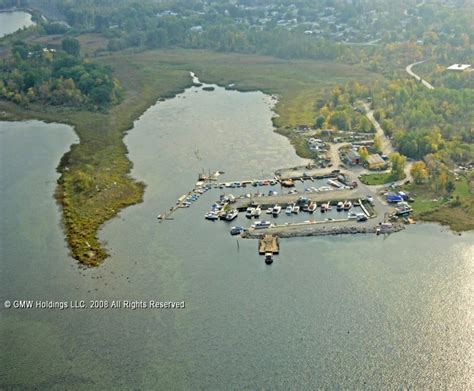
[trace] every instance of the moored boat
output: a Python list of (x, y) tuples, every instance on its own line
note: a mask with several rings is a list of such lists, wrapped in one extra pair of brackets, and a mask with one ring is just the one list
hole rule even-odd
[(251, 207), (248, 207), (246, 211), (246, 216), (247, 218), (251, 218), (254, 214), (255, 208)]
[(351, 209), (352, 207), (352, 202), (350, 201), (345, 201), (344, 204), (344, 210), (346, 210), (346, 211)]
[(344, 207), (344, 202), (340, 201), (337, 204), (337, 211), (342, 211)]
[(260, 207), (261, 206), (256, 206), (258, 207), (254, 208), (253, 212), (252, 217), (256, 217), (257, 218), (261, 215), (262, 211)]
[(251, 227), (255, 229), (260, 229), (269, 228), (271, 225), (272, 224), (268, 221), (262, 220), (257, 220)]
[(313, 202), (311, 202), (308, 207), (308, 212), (310, 213), (314, 213), (314, 212), (317, 208), (317, 203)]
[(218, 214), (215, 212), (211, 212), (213, 211), (209, 212), (205, 215), (205, 219), (213, 221), (218, 220), (219, 218)]
[(275, 204), (272, 210), (272, 215), (275, 217), (279, 215), (281, 211), (281, 206), (277, 204)]
[(288, 205), (285, 210), (285, 212), (287, 215), (291, 215), (293, 212), (294, 204), (288, 204)]
[(236, 217), (237, 219), (238, 214), (238, 210), (236, 209), (234, 209), (232, 210), (226, 214), (224, 219), (227, 221), (233, 221)]
[(294, 207), (292, 212), (295, 214), (299, 214), (300, 208), (301, 207), (297, 205), (295, 206)]
[(233, 226), (235, 227), (231, 227), (230, 234), (233, 235), (237, 235), (241, 234), (244, 231), (244, 227), (240, 226)]

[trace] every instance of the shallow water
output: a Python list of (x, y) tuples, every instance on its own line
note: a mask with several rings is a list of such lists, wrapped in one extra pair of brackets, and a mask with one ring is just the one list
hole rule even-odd
[(13, 12), (0, 12), (0, 38), (6, 35), (10, 34), (23, 27), (27, 27), (35, 23), (31, 20), (31, 14), (25, 12), (17, 11)]
[[(125, 140), (134, 164), (133, 176), (147, 183), (144, 203), (123, 210), (118, 217), (106, 224), (100, 235), (113, 255), (99, 268), (82, 271), (68, 257), (60, 229), (58, 210), (51, 195), (54, 190), (54, 167), (72, 139), (59, 142), (57, 134), (47, 129), (67, 129), (61, 125), (16, 124), (28, 137), (45, 137), (46, 142), (29, 142), (6, 131), (12, 124), (0, 123), (2, 142), (2, 190), (2, 239), (1, 290), (0, 301), (17, 298), (72, 300), (104, 299), (148, 300), (153, 299), (186, 301), (185, 310), (21, 310), (0, 308), (2, 342), (0, 384), (49, 388), (183, 389), (274, 388), (394, 388), (407, 387), (472, 389), (473, 385), (473, 315), (471, 309), (474, 290), (473, 233), (456, 236), (437, 225), (421, 224), (389, 237), (353, 236), (290, 239), (281, 242), (281, 253), (270, 267), (257, 254), (257, 242), (229, 237), (229, 223), (204, 221), (203, 216), (222, 190), (210, 190), (188, 209), (178, 210), (171, 220), (159, 224), (155, 216), (171, 207), (179, 196), (192, 188), (200, 170), (224, 170), (223, 181), (270, 176), (275, 169), (302, 163), (286, 139), (272, 133), (270, 99), (261, 93), (242, 93), (220, 89), (208, 93), (193, 87), (175, 98), (155, 105), (140, 118)], [(58, 140), (58, 149), (39, 155), (42, 162), (24, 160), (25, 151), (49, 149)]]

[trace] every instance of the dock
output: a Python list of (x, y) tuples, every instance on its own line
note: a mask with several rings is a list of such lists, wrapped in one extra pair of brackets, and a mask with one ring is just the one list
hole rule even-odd
[(258, 247), (259, 245), (259, 254), (261, 255), (265, 255), (269, 253), (274, 254), (278, 254), (279, 252), (279, 240), (277, 236), (274, 236), (270, 234), (265, 234), (262, 239), (261, 237), (259, 240)]
[(203, 173), (198, 173), (198, 181), (195, 185), (194, 188), (187, 193), (179, 197), (175, 205), (168, 210), (163, 213), (159, 214), (157, 217), (160, 222), (167, 220), (172, 220), (174, 219), (170, 216), (178, 209), (191, 206), (189, 204), (186, 206), (186, 198), (194, 195), (198, 197), (204, 193), (203, 189), (204, 189), (206, 185), (216, 181), (219, 176), (224, 173), (221, 171), (215, 171), (212, 175), (209, 169), (209, 174), (207, 175)]

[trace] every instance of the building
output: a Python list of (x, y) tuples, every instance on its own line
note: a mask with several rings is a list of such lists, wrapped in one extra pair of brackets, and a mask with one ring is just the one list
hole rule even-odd
[(381, 170), (386, 168), (387, 164), (385, 160), (378, 154), (372, 154), (367, 157), (367, 163), (369, 170)]
[(361, 158), (358, 152), (354, 150), (350, 150), (348, 153), (346, 158), (349, 164), (353, 165), (357, 165), (361, 163)]
[(447, 70), (460, 71), (470, 70), (468, 69), (472, 66), (469, 64), (454, 64), (448, 67), (447, 66)]

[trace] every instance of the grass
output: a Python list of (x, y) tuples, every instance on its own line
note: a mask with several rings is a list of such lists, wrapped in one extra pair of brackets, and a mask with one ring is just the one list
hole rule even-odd
[(360, 178), (361, 182), (367, 185), (381, 185), (389, 183), (400, 180), (405, 178), (405, 176), (402, 178), (395, 178), (391, 172), (381, 172), (383, 173), (363, 174)]
[[(66, 123), (73, 126), (80, 139), (80, 144), (74, 146), (61, 160), (58, 170), (61, 174), (55, 194), (63, 209), (63, 223), (71, 253), (79, 262), (91, 266), (98, 266), (108, 255), (99, 242), (97, 232), (102, 224), (117, 214), (122, 208), (141, 201), (145, 185), (132, 179), (129, 175), (132, 164), (128, 159), (123, 137), (125, 132), (133, 127), (133, 123), (145, 110), (159, 99), (173, 96), (191, 84), (190, 71), (194, 71), (202, 81), (226, 85), (233, 83), (241, 91), (256, 90), (279, 95), (280, 99), (275, 111), (280, 116), (274, 120), (279, 131), (293, 139), (301, 154), (305, 153), (298, 140), (289, 129), (297, 124), (312, 124), (316, 114), (313, 103), (321, 88), (333, 84), (342, 84), (351, 79), (366, 81), (377, 76), (361, 69), (339, 64), (306, 60), (294, 61), (254, 55), (225, 54), (201, 50), (186, 50), (182, 49), (138, 52), (126, 51), (109, 54), (94, 58), (99, 62), (112, 66), (125, 91), (125, 99), (107, 113), (88, 112), (67, 108), (59, 108), (39, 106), (21, 107), (8, 102), (0, 101), (0, 119), (7, 120), (36, 119), (52, 122)], [(84, 52), (88, 52), (101, 44), (92, 36), (81, 37)], [(92, 48), (87, 48), (87, 42), (91, 42)]]
[(474, 230), (474, 174), (470, 173), (460, 177), (460, 180), (455, 181), (455, 190), (449, 195), (436, 196), (431, 188), (428, 184), (418, 185), (413, 184), (405, 187), (416, 199), (412, 204), (415, 218), (426, 221), (438, 222), (449, 227), (454, 231), (458, 232), (470, 230)]

